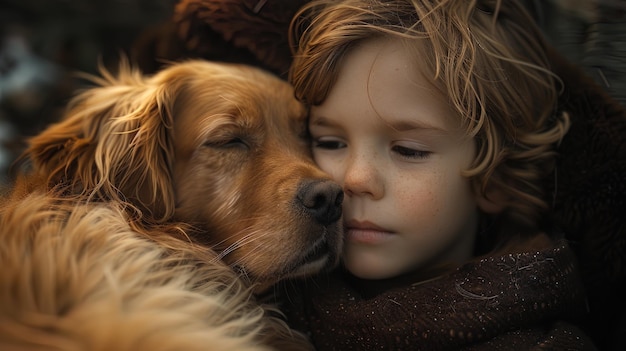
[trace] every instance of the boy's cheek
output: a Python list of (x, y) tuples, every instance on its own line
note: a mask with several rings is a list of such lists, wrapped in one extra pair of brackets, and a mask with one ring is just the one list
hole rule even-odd
[(343, 178), (343, 171), (339, 163), (335, 160), (334, 160), (327, 156), (322, 155), (319, 153), (314, 152), (313, 154), (315, 163), (335, 181), (342, 184)]

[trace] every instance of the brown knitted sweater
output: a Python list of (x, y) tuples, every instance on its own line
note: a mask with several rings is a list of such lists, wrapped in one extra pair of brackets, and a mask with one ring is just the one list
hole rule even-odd
[(308, 333), (318, 350), (513, 350), (551, 349), (566, 350), (595, 350), (592, 342), (578, 329), (565, 321), (574, 320), (584, 314), (585, 299), (582, 284), (577, 271), (575, 255), (562, 241), (559, 245), (544, 250), (492, 257), (468, 263), (451, 273), (420, 283), (406, 284), (410, 276), (381, 282), (365, 282), (338, 271), (332, 275), (296, 283), (289, 282), (285, 289), (298, 289), (287, 293), (290, 306), (285, 306), (290, 324)]

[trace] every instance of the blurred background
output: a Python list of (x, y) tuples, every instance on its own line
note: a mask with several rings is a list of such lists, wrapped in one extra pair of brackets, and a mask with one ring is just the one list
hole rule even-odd
[(80, 84), (73, 74), (77, 71), (95, 73), (99, 62), (106, 66), (115, 65), (121, 53), (129, 53), (140, 34), (150, 28), (160, 25), (171, 18), (175, 0), (0, 0), (0, 172), (4, 175), (8, 166), (22, 146), (21, 137), (36, 133), (49, 123), (57, 119), (69, 97)]

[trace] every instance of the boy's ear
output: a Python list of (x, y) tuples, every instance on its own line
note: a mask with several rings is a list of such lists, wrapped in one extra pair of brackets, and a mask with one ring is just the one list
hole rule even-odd
[(504, 191), (502, 191), (501, 187), (493, 182), (490, 182), (482, 192), (481, 189), (477, 189), (476, 194), (476, 201), (477, 205), (482, 212), (493, 215), (501, 213), (505, 209), (507, 201)]

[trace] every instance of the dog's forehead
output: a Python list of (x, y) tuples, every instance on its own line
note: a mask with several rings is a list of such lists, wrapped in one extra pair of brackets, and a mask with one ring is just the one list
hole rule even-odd
[(204, 92), (200, 89), (190, 90), (191, 94), (181, 101), (181, 108), (174, 118), (176, 138), (189, 146), (187, 148), (195, 148), (214, 136), (229, 135), (238, 136), (253, 135), (257, 138), (286, 138), (297, 137), (303, 134), (306, 129), (306, 108), (294, 98), (291, 88), (287, 83), (272, 81), (273, 85), (272, 89), (262, 89), (262, 85), (254, 84), (247, 85), (242, 89), (237, 89), (232, 85), (223, 85), (221, 90), (210, 90), (214, 93)]
[(238, 122), (242, 127), (265, 129), (271, 131), (299, 130), (301, 126), (305, 126), (307, 113), (304, 105), (296, 99), (292, 87), (285, 81), (269, 73), (254, 68), (246, 67), (247, 71), (234, 82), (226, 82), (218, 98), (222, 100), (223, 106)]
[(292, 95), (274, 96), (261, 96), (256, 106), (249, 105), (245, 108), (238, 111), (233, 117), (241, 127), (249, 130), (254, 133), (260, 132), (270, 138), (278, 139), (288, 138), (302, 134), (306, 129), (306, 110)]
[(251, 66), (231, 64), (219, 64), (208, 62), (194, 62), (192, 70), (188, 70), (178, 75), (172, 75), (186, 82), (177, 93), (174, 121), (176, 138), (185, 145), (185, 149), (193, 149), (215, 136), (234, 134), (253, 135), (257, 138), (278, 137), (282, 139), (304, 134), (306, 127), (306, 109), (295, 97), (292, 87), (287, 82), (272, 74)]

